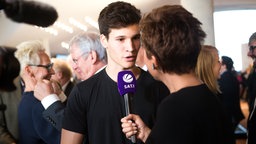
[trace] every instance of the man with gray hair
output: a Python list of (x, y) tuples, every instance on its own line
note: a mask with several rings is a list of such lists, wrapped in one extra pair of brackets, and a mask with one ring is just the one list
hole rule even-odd
[[(101, 45), (100, 40), (100, 36), (97, 34), (93, 32), (84, 32), (86, 33), (82, 33), (75, 36), (71, 39), (70, 44), (69, 50), (73, 63), (72, 67), (75, 72), (76, 73), (78, 78), (83, 81), (94, 75), (94, 74), (98, 72), (105, 67), (106, 63), (106, 55), (105, 48)], [(45, 101), (45, 99), (51, 99), (51, 101), (48, 101), (48, 107), (45, 107), (45, 111), (43, 113), (44, 118), (51, 123), (55, 123), (53, 125), (56, 129), (61, 130), (63, 114), (65, 106), (60, 102), (56, 100), (56, 98), (51, 95), (52, 92), (48, 83), (44, 81), (41, 81), (37, 83), (36, 88), (38, 95), (35, 95), (37, 99), (41, 101)], [(42, 89), (42, 87), (44, 88), (46, 89)]]
[(97, 71), (105, 66), (107, 62), (106, 61), (106, 55), (105, 48), (101, 45), (100, 41), (100, 37), (97, 33), (91, 32), (86, 32), (77, 35), (72, 38), (69, 44), (69, 51), (73, 62), (72, 67), (75, 72), (80, 80), (85, 80), (94, 75)]
[(256, 69), (255, 71), (256, 63), (256, 32), (250, 36), (248, 46), (249, 46), (249, 50), (247, 55), (253, 59), (253, 67), (251, 72), (248, 77), (247, 83), (248, 85), (247, 94), (249, 109), (249, 115), (247, 123), (248, 135), (248, 140), (247, 144), (255, 144), (256, 142), (256, 120), (255, 105), (256, 87)]

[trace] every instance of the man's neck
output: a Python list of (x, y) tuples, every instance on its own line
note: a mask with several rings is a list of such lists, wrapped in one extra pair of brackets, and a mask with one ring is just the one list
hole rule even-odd
[(134, 65), (135, 66), (129, 69), (125, 69), (119, 70), (121, 69), (117, 70), (119, 69), (113, 69), (111, 66), (107, 65), (106, 68), (106, 72), (109, 77), (116, 82), (117, 82), (117, 77), (119, 72), (125, 70), (127, 70), (132, 71), (132, 72), (136, 78), (137, 79), (139, 78), (141, 71), (138, 67)]
[(106, 65), (104, 62), (100, 62), (96, 65), (95, 66), (95, 70), (94, 74), (96, 74), (107, 66)]

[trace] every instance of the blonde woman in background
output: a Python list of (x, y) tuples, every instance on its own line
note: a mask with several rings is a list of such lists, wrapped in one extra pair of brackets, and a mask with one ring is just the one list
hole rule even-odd
[[(224, 109), (227, 117), (231, 124), (233, 121), (230, 115), (229, 109), (227, 109), (227, 106), (231, 105), (226, 103), (224, 98), (218, 82), (218, 80), (220, 77), (221, 63), (219, 57), (218, 51), (216, 47), (208, 45), (203, 45), (199, 54), (196, 69), (196, 74), (207, 86), (217, 97), (220, 101), (223, 106)], [(234, 142), (235, 140), (235, 135), (232, 135), (232, 138)], [(231, 99), (228, 101), (232, 101), (231, 103), (233, 102)]]
[(196, 71), (196, 74), (208, 87), (215, 95), (219, 95), (220, 93), (220, 91), (219, 86), (217, 81), (219, 77), (220, 72), (221, 64), (219, 60), (219, 56), (217, 48), (209, 45), (203, 45), (199, 54), (197, 64), (195, 71)]

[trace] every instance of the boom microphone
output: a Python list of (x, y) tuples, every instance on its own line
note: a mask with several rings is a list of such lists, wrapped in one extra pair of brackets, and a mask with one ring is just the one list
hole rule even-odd
[(51, 6), (43, 3), (32, 1), (23, 1), (19, 0), (15, 1), (10, 1), (6, 2), (6, 0), (0, 0), (1, 8), (3, 8), (5, 13), (7, 17), (14, 21), (28, 24), (35, 25), (43, 27), (47, 27), (51, 25), (55, 22), (58, 17), (57, 11)]
[[(132, 113), (132, 106), (131, 101), (136, 90), (136, 79), (132, 72), (130, 71), (122, 71), (118, 73), (118, 80), (117, 85), (118, 83), (118, 89), (121, 96), (124, 96), (125, 108), (125, 112), (126, 116)], [(136, 138), (134, 134), (131, 138), (132, 143), (136, 143)]]

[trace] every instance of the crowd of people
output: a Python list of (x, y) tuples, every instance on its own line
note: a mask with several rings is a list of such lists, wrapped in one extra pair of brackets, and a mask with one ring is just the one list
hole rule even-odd
[[(50, 57), (41, 41), (36, 40), (26, 41), (19, 44), (16, 48), (9, 52), (14, 60), (10, 63), (3, 54), (7, 54), (5, 48), (0, 48), (0, 97), (2, 92), (12, 91), (17, 87), (19, 91), (16, 106), (17, 122), (16, 126), (17, 130), (13, 132), (17, 143), (22, 144), (87, 144), (91, 143), (102, 144), (131, 144), (131, 137), (135, 136), (137, 144), (173, 143), (178, 144), (236, 144), (235, 131), (241, 120), (245, 118), (240, 108), (241, 88), (241, 83), (234, 72), (233, 61), (230, 57), (226, 56), (219, 57), (218, 49), (213, 46), (203, 44), (206, 34), (202, 29), (201, 22), (188, 11), (180, 5), (165, 5), (154, 9), (143, 16), (138, 8), (127, 2), (118, 1), (111, 3), (102, 9), (98, 17), (99, 33), (93, 32), (84, 32), (75, 36), (69, 41), (69, 50), (70, 62)], [(130, 70), (136, 78), (136, 91), (131, 100), (133, 113), (126, 116), (123, 97), (119, 95), (117, 82), (118, 72)], [(247, 144), (256, 144), (256, 124), (255, 103), (256, 87), (255, 72), (254, 68), (246, 81), (247, 94), (249, 108)], [(256, 32), (249, 39), (249, 50), (248, 54), (252, 59), (256, 59)], [(19, 74), (18, 85), (14, 85), (13, 81)], [(12, 72), (8, 75), (5, 71)]]

